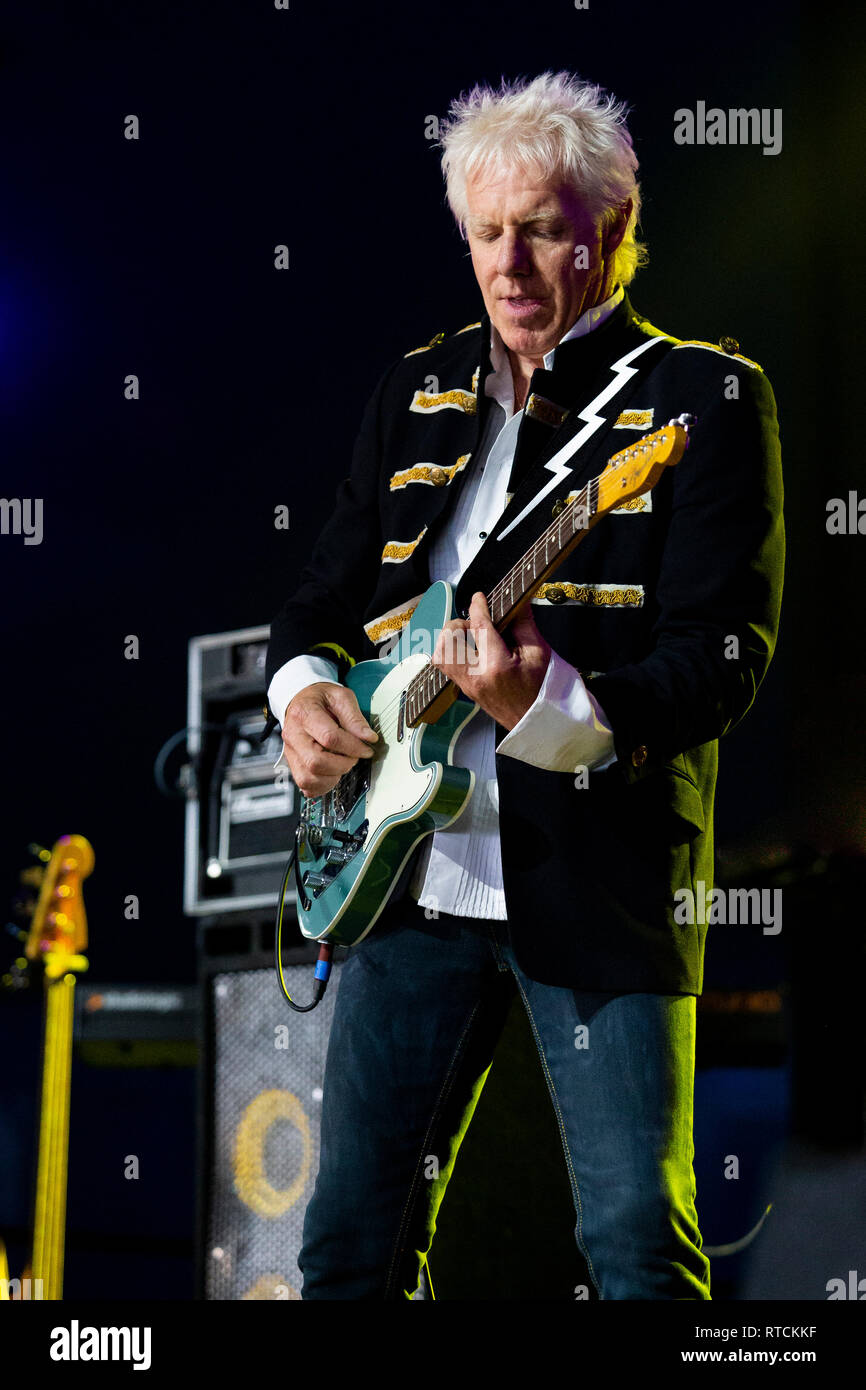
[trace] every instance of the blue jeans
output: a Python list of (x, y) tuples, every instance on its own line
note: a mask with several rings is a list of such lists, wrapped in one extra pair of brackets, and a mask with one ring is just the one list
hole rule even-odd
[(561, 1136), (576, 1212), (575, 1239), (601, 1299), (709, 1300), (709, 1263), (702, 1251), (695, 1206), (692, 1129), (695, 996), (591, 992), (541, 984), (526, 977), (515, 963), (507, 923), (442, 916), (434, 921), (409, 897), (389, 906), (369, 937), (351, 950), (342, 970), (324, 1076), (320, 1168), (306, 1215), (299, 1265), (304, 1275), (302, 1299), (409, 1299), (418, 1287), (423, 1258), (432, 1246), (436, 1214), (501, 1034), (516, 982), (535, 1038)]

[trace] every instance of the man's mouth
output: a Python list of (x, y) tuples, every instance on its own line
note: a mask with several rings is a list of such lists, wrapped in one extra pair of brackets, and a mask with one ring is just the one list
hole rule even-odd
[(527, 296), (507, 296), (502, 299), (509, 313), (516, 317), (522, 317), (530, 315), (540, 308), (544, 301), (540, 298)]

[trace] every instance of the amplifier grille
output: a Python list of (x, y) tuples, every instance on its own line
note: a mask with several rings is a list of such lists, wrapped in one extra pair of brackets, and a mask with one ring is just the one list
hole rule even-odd
[[(205, 1259), (205, 1289), (208, 1300), (300, 1299), (301, 1276), (297, 1266), (305, 1209), (312, 1192), (318, 1167), (321, 1100), (326, 1053), (341, 969), (336, 963), (325, 998), (311, 1014), (294, 1015), (282, 999), (272, 969), (217, 974), (210, 980), (214, 1070), (211, 1080), (211, 1170), (209, 1177)], [(296, 999), (307, 1000), (313, 985), (311, 965), (283, 966), (287, 989)]]

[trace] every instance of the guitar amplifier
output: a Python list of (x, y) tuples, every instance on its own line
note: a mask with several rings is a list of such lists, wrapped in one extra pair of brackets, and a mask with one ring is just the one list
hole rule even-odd
[[(219, 970), (204, 979), (203, 1018), (204, 1027), (200, 1125), (199, 1288), (206, 1300), (299, 1300), (302, 1277), (297, 1265), (306, 1207), (313, 1190), (319, 1159), (320, 1114), (325, 1060), (342, 964), (335, 962), (329, 987), (320, 1005), (309, 1014), (294, 1014), (282, 1000), (273, 969)], [(283, 953), (286, 986), (294, 998), (304, 1000), (312, 993), (314, 947)]]
[[(187, 745), (190, 757), (185, 832), (184, 911), (192, 916), (275, 906), (297, 824), (300, 797), (286, 766), (273, 770), (282, 748), (279, 733), (275, 731), (263, 744), (259, 741), (264, 728), (265, 672), (268, 626), (193, 638), (189, 644)], [(285, 899), (290, 911), (296, 895), (291, 883)]]

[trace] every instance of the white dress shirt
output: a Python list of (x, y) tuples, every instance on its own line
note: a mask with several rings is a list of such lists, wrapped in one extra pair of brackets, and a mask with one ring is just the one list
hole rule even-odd
[[(455, 744), (454, 762), (476, 772), (475, 789), (466, 808), (456, 822), (426, 838), (419, 853), (409, 888), (432, 916), (441, 913), (477, 918), (506, 919), (498, 822), (498, 787), (495, 762), (496, 753), (572, 777), (579, 768), (602, 768), (615, 761), (611, 728), (595, 698), (588, 692), (577, 670), (556, 653), (552, 653), (540, 690), (532, 706), (496, 746), (494, 721), (481, 710), (466, 725)], [(485, 381), (485, 393), (493, 399), (483, 445), (471, 467), (451, 517), (431, 542), (429, 557), (430, 578), (456, 584), (495, 526), (506, 505), (506, 492), (523, 411), (514, 411), (514, 385), (508, 355), (497, 329), (491, 325), (491, 372)], [(336, 666), (324, 657), (301, 655), (284, 664), (273, 676), (268, 692), (269, 706), (282, 725), (288, 704), (301, 689), (317, 681), (335, 682)], [(560, 342), (588, 334), (608, 317), (624, 296), (620, 286), (609, 299), (585, 312)], [(555, 349), (544, 356), (544, 368), (551, 370)]]

